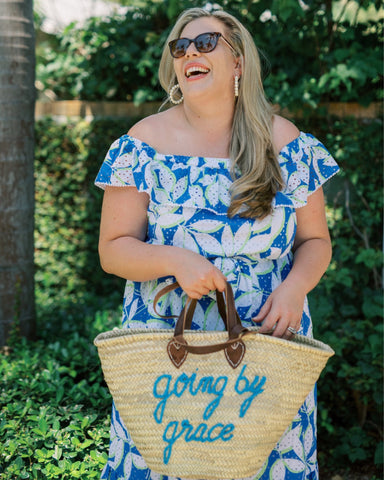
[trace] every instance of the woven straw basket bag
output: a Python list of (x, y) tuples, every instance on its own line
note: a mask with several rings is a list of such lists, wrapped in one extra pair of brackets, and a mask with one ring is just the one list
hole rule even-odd
[[(318, 341), (297, 335), (290, 341), (257, 333), (258, 327), (244, 328), (236, 311), (231, 286), (227, 284), (225, 300), (220, 292), (216, 292), (219, 311), (227, 328), (227, 332), (189, 330), (197, 301), (188, 299), (174, 330), (132, 329), (117, 329), (99, 334), (93, 342), (97, 346), (105, 379), (117, 408), (135, 443), (149, 468), (160, 474), (195, 479), (226, 479), (250, 476), (258, 471), (296, 414), (317, 380), (327, 361), (334, 353), (330, 347)], [(155, 304), (161, 295), (178, 285), (174, 284), (163, 289), (155, 298)]]

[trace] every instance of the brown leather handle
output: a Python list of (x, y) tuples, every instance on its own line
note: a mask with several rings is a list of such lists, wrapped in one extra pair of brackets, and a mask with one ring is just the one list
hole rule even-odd
[[(241, 321), (236, 310), (232, 288), (230, 284), (226, 281), (225, 298), (225, 302), (221, 291), (216, 290), (216, 296), (219, 313), (224, 322), (224, 323), (229, 334), (229, 338), (237, 338), (243, 328)], [(183, 336), (184, 330), (191, 325), (193, 315), (197, 301), (198, 300), (189, 298), (188, 299), (185, 306), (179, 316), (175, 328), (175, 337)]]
[[(175, 315), (168, 316), (162, 315), (157, 311), (157, 305), (161, 297), (170, 292), (180, 287), (179, 282), (175, 282), (168, 285), (162, 289), (158, 292), (154, 299), (154, 310), (157, 315), (162, 318), (179, 318), (185, 314), (186, 303), (179, 316)], [(227, 325), (226, 307), (224, 299), (222, 293), (218, 292), (217, 298), (217, 302), (219, 313), (225, 324), (226, 330), (228, 330)], [(187, 317), (185, 323), (185, 329), (189, 330), (191, 327), (194, 310), (196, 306), (197, 300), (195, 299), (191, 299), (191, 313)]]
[[(168, 344), (167, 348), (168, 354), (173, 364), (178, 368), (183, 364), (186, 359), (188, 353), (197, 354), (199, 355), (212, 353), (224, 350), (225, 356), (230, 365), (235, 369), (241, 362), (245, 353), (245, 345), (240, 338), (249, 331), (241, 325), (241, 321), (235, 307), (234, 297), (231, 285), (227, 281), (225, 292), (225, 301), (221, 292), (216, 289), (216, 297), (219, 311), (228, 332), (228, 340), (223, 343), (200, 346), (188, 345), (184, 337), (184, 330), (190, 328), (197, 301), (196, 299), (188, 298), (184, 307), (177, 320), (173, 337)], [(161, 296), (168, 292), (173, 290), (179, 286), (177, 282), (161, 290), (156, 296), (154, 302), (156, 312), (156, 304)]]

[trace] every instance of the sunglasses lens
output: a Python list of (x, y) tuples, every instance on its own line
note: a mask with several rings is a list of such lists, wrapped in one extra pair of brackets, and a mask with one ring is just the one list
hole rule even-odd
[(171, 55), (175, 58), (179, 58), (185, 55), (188, 48), (191, 43), (194, 43), (197, 50), (202, 53), (206, 53), (210, 52), (214, 50), (217, 44), (220, 34), (216, 33), (204, 33), (197, 36), (194, 40), (190, 40), (186, 38), (182, 38), (174, 40), (169, 42), (169, 46)]
[(181, 38), (182, 39), (177, 39), (170, 42), (169, 45), (171, 54), (174, 58), (178, 58), (184, 56), (188, 47), (190, 43), (191, 42), (187, 39)]
[(171, 52), (172, 57), (178, 58), (184, 56), (189, 44), (187, 40), (183, 38), (180, 38), (176, 40), (172, 40), (172, 42), (169, 42), (169, 48)]
[(202, 53), (207, 53), (212, 51), (216, 47), (218, 39), (218, 35), (214, 33), (204, 33), (195, 38), (194, 42), (198, 51)]

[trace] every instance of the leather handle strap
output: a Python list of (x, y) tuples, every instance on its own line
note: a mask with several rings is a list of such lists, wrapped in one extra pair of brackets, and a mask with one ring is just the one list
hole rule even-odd
[[(199, 346), (195, 345), (188, 345), (184, 338), (181, 339), (173, 337), (168, 343), (167, 350), (169, 357), (173, 364), (178, 368), (184, 363), (187, 357), (188, 353), (200, 355), (208, 354), (218, 352), (223, 350), (227, 361), (232, 368), (236, 369), (241, 362), (245, 354), (246, 347), (241, 338), (230, 340), (217, 344), (203, 345)], [(241, 334), (241, 336), (252, 333), (247, 330)]]
[[(232, 289), (229, 283), (227, 282), (225, 294), (226, 298), (226, 303), (225, 301), (222, 292), (216, 290), (216, 296), (219, 313), (224, 322), (227, 331), (228, 331), (230, 339), (237, 338), (239, 334), (244, 328), (241, 323), (241, 321), (236, 310)], [(176, 322), (174, 337), (182, 337), (185, 329), (189, 329), (191, 325), (193, 316), (197, 302), (197, 300), (195, 299), (188, 298), (186, 303)]]
[(162, 318), (177, 318), (177, 315), (165, 316), (160, 314), (157, 309), (157, 305), (161, 297), (172, 291), (177, 289), (180, 286), (178, 282), (174, 282), (174, 283), (168, 285), (161, 289), (156, 295), (154, 299), (153, 306), (154, 304), (154, 310), (157, 315)]
[(190, 345), (186, 342), (184, 338), (181, 339), (174, 336), (174, 340), (181, 345), (181, 347), (187, 351), (187, 352), (200, 355), (205, 354), (213, 353), (224, 350), (229, 347), (235, 345), (241, 341), (241, 337), (248, 333), (252, 333), (247, 330), (241, 334), (238, 338), (225, 341), (225, 342), (214, 344), (196, 346), (198, 345)]
[[(242, 326), (241, 321), (235, 307), (233, 292), (231, 285), (227, 282), (225, 292), (225, 301), (222, 292), (216, 290), (216, 297), (219, 312), (228, 332), (228, 340), (222, 343), (207, 345), (189, 345), (184, 337), (184, 329), (190, 329), (197, 302), (197, 300), (188, 297), (186, 303), (179, 316), (175, 326), (174, 335), (168, 344), (167, 349), (170, 358), (174, 365), (178, 368), (185, 362), (188, 353), (200, 355), (212, 353), (223, 350), (228, 363), (235, 369), (241, 362), (245, 353), (245, 345), (242, 340), (242, 336), (250, 332), (246, 328)], [(167, 293), (179, 287), (179, 284), (176, 282), (163, 288), (156, 296), (154, 300), (154, 309), (157, 314), (163, 318), (172, 318), (160, 315), (156, 310), (156, 306), (160, 298)]]
[[(161, 297), (174, 290), (180, 287), (179, 282), (175, 282), (166, 286), (157, 293), (154, 299), (154, 310), (157, 315), (162, 318), (178, 318), (181, 316), (185, 315), (186, 304), (183, 309), (179, 316), (175, 315), (167, 316), (160, 314), (157, 309), (158, 303)], [(228, 330), (227, 321), (226, 309), (225, 302), (223, 296), (221, 292), (217, 292), (216, 296), (219, 313), (225, 324), (226, 330)], [(190, 315), (189, 313), (185, 321), (185, 329), (191, 329), (193, 314), (196, 307), (197, 299), (191, 299), (192, 301), (190, 307), (192, 309)]]

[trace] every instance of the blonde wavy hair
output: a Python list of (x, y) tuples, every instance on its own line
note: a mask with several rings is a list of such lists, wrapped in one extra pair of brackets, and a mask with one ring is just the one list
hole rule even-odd
[(168, 43), (171, 39), (179, 38), (182, 31), (188, 23), (202, 17), (214, 17), (223, 23), (225, 27), (226, 37), (234, 48), (234, 56), (240, 59), (242, 67), (242, 73), (239, 85), (239, 95), (236, 101), (230, 145), (230, 157), (232, 161), (231, 173), (234, 180), (231, 189), (231, 203), (228, 210), (228, 216), (232, 217), (236, 214), (248, 218), (263, 218), (272, 212), (272, 201), (276, 194), (284, 185), (277, 157), (274, 152), (272, 140), (272, 127), (273, 107), (266, 99), (262, 82), (261, 67), (259, 53), (249, 32), (236, 18), (224, 11), (220, 10), (210, 12), (201, 8), (191, 8), (181, 14), (169, 35), (161, 59), (159, 69), (159, 80), (164, 90), (168, 93), (170, 89), (177, 81), (173, 65), (173, 59), (169, 52)]

